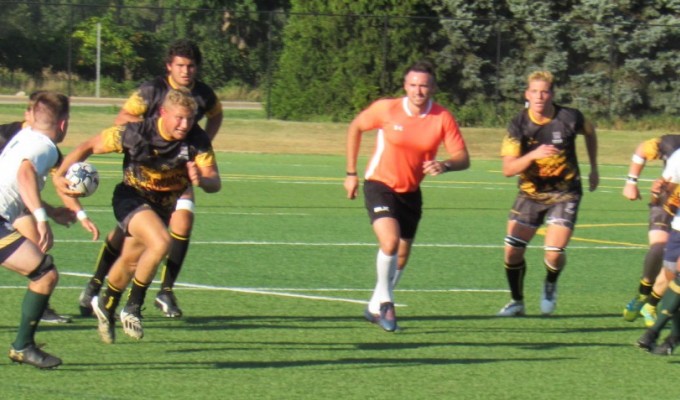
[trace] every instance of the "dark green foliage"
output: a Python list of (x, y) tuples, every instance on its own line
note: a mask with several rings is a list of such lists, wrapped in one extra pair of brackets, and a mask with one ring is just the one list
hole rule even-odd
[(439, 23), (433, 19), (422, 21), (403, 18), (423, 9), (423, 1), (380, 1), (332, 2), (320, 1), (292, 1), (291, 15), (284, 32), (284, 48), (275, 77), (270, 104), (273, 116), (284, 119), (311, 119), (321, 116), (328, 116), (333, 120), (345, 120), (377, 98), (397, 94), (403, 78), (403, 70), (408, 63), (429, 55), (430, 34)]
[[(323, 0), (111, 0), (105, 1), (75, 0), (67, 1), (1, 1), (0, 28), (0, 70), (4, 93), (68, 84), (69, 95), (77, 88), (87, 87), (96, 77), (96, 23), (102, 23), (101, 75), (111, 90), (136, 86), (140, 82), (165, 72), (163, 56), (169, 42), (186, 36), (198, 42), (205, 56), (200, 77), (218, 90), (237, 87), (267, 103), (268, 115), (284, 119), (345, 121), (377, 98), (401, 95), (403, 68), (417, 59), (431, 59), (437, 64), (438, 101), (465, 114), (466, 124), (487, 123), (522, 105), (526, 73), (536, 69), (549, 69), (556, 75), (556, 100), (563, 104), (584, 108), (595, 117), (613, 123), (664, 114), (678, 117), (680, 110), (680, 10), (677, 1), (659, 0), (611, 2), (596, 0), (568, 0), (560, 2), (541, 2), (498, 0), (359, 0), (355, 1)], [(60, 84), (49, 86), (54, 76)]]

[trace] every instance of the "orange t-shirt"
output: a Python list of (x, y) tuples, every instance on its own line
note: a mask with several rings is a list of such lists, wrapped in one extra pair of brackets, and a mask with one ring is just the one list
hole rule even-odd
[(450, 112), (440, 105), (431, 101), (426, 112), (420, 115), (413, 115), (407, 107), (407, 98), (377, 100), (357, 116), (357, 121), (362, 131), (378, 129), (376, 147), (365, 173), (365, 179), (379, 181), (385, 184), (397, 193), (415, 192), (424, 178), (423, 162), (435, 159), (439, 147), (443, 143), (447, 151), (452, 154), (465, 148), (465, 143), (455, 119)]

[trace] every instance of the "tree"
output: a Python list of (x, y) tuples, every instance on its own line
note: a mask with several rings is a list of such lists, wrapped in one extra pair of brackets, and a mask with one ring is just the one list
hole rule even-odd
[(372, 1), (366, 0), (351, 2), (335, 0), (292, 0), (289, 20), (284, 31), (284, 46), (274, 78), (270, 106), (274, 116), (284, 119), (310, 119), (323, 116), (336, 120), (345, 120), (378, 97), (392, 94), (401, 87), (402, 71), (405, 65), (419, 58), (431, 55), (430, 34), (437, 26), (436, 19), (428, 23), (414, 24), (404, 17), (429, 10), (422, 1), (412, 0), (406, 1), (388, 0)]

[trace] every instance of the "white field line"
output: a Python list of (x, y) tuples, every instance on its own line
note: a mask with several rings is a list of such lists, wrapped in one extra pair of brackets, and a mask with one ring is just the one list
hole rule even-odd
[[(340, 243), (322, 242), (318, 243), (304, 242), (263, 241), (196, 241), (192, 240), (191, 245), (213, 245), (236, 246), (280, 246), (303, 247), (375, 247), (377, 244), (370, 242), (348, 242)], [(416, 243), (412, 246), (423, 248), (480, 248), (499, 249), (504, 248), (504, 244), (468, 244), (446, 243), (442, 244), (432, 243)], [(609, 246), (602, 245), (596, 246), (568, 246), (569, 250), (575, 249), (586, 250), (646, 250), (647, 246), (643, 244), (623, 245), (619, 246), (615, 245)], [(58, 239), (54, 243), (72, 243), (85, 244), (89, 243), (94, 244), (101, 245), (101, 241), (82, 240)], [(542, 248), (542, 245), (529, 245), (528, 248)]]
[[(368, 301), (347, 298), (315, 295), (302, 294), (299, 292), (355, 292), (370, 293), (372, 289), (342, 288), (262, 288), (228, 287), (177, 282), (175, 286), (184, 290), (227, 291), (240, 293), (264, 295), (295, 298), (322, 301), (342, 302), (366, 305)], [(452, 288), (450, 289), (417, 289), (395, 290), (398, 292), (421, 293), (453, 293), (457, 292), (466, 293), (505, 293), (509, 291), (505, 289), (473, 289), (469, 288), (465, 289)], [(90, 274), (71, 272), (66, 272), (60, 271), (60, 275), (90, 278)], [(82, 286), (58, 286), (57, 289), (64, 290), (82, 290)], [(24, 286), (0, 286), (0, 290), (17, 289), (21, 290), (27, 288)], [(402, 307), (406, 307), (406, 304), (397, 303), (395, 306)], [(158, 285), (161, 281), (154, 281)]]

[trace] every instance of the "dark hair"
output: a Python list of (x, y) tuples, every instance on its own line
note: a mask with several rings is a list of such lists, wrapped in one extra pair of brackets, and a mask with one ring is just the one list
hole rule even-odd
[(51, 91), (40, 91), (35, 94), (31, 107), (36, 116), (36, 120), (38, 120), (49, 123), (55, 123), (60, 120), (68, 118), (70, 106), (69, 98), (63, 94)]
[(418, 72), (427, 73), (431, 75), (434, 80), (435, 74), (435, 69), (432, 63), (424, 60), (420, 60), (410, 65), (405, 71), (404, 76), (405, 76), (410, 72)]
[(193, 42), (187, 39), (181, 39), (172, 43), (168, 49), (166, 57), (166, 64), (171, 64), (175, 57), (177, 56), (193, 60), (196, 65), (200, 66), (202, 62), (202, 55), (200, 50), (197, 45)]

